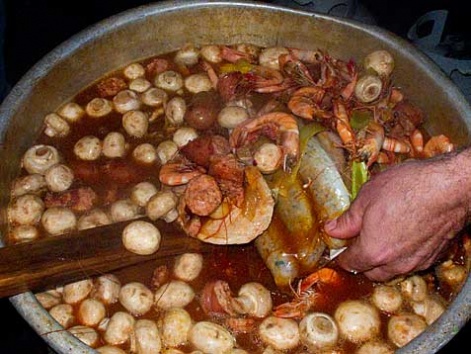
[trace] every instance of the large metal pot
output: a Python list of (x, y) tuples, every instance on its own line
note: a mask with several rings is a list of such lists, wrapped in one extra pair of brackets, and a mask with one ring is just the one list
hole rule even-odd
[[(21, 156), (39, 134), (45, 114), (55, 110), (64, 101), (72, 98), (79, 90), (105, 74), (134, 61), (158, 54), (175, 50), (190, 41), (196, 44), (249, 42), (263, 46), (283, 46), (325, 49), (335, 57), (347, 59), (351, 57), (359, 58), (376, 49), (388, 49), (396, 59), (395, 81), (401, 85), (408, 96), (428, 113), (428, 118), (426, 127), (430, 133), (444, 132), (460, 145), (471, 143), (471, 109), (459, 91), (430, 60), (405, 41), (378, 28), (328, 16), (297, 11), (254, 3), (221, 1), (172, 1), (138, 8), (110, 18), (78, 34), (54, 50), (31, 69), (13, 89), (0, 109), (1, 155), (2, 166), (0, 173), (1, 229), (4, 236), (6, 231), (6, 208), (8, 204), (10, 183), (17, 174)], [(403, 353), (434, 353), (447, 343), (467, 321), (471, 314), (471, 279), (467, 280), (464, 288), (443, 316), (412, 342), (398, 352)], [(26, 293), (11, 298), (11, 302), (25, 319), (57, 353), (91, 353), (95, 352), (62, 329), (38, 303), (32, 293)]]

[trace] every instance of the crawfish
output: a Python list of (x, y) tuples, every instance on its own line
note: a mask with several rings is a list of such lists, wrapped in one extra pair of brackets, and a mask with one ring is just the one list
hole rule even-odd
[[(330, 268), (322, 268), (298, 282), (296, 289), (294, 292), (295, 295), (294, 300), (278, 305), (274, 310), (274, 314), (276, 317), (289, 318), (295, 318), (299, 319), (303, 318), (310, 309), (315, 305), (317, 300), (321, 294), (318, 290), (327, 285), (332, 286), (338, 286), (341, 282), (341, 276), (334, 270)], [(316, 286), (317, 289), (313, 288)]]

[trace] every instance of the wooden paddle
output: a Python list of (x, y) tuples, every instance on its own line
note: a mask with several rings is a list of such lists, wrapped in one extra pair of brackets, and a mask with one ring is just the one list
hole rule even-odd
[(170, 227), (166, 224), (158, 225), (162, 235), (162, 239), (159, 250), (155, 254), (144, 256), (135, 254), (125, 249), (122, 243), (122, 231), (130, 221), (75, 232), (65, 235), (50, 237), (31, 242), (13, 245), (0, 248), (0, 297), (7, 297), (27, 291), (39, 291), (60, 285), (91, 277), (153, 259), (166, 259), (188, 252), (208, 253), (221, 246), (209, 244), (187, 236), (182, 232)]

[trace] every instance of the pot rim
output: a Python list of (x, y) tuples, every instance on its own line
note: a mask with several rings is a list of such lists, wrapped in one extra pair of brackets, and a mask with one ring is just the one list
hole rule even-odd
[[(3, 141), (9, 117), (14, 115), (32, 91), (35, 82), (50, 71), (54, 66), (65, 58), (71, 56), (83, 45), (94, 41), (132, 22), (164, 13), (192, 9), (198, 9), (206, 7), (241, 7), (251, 9), (264, 9), (268, 11), (290, 13), (299, 16), (308, 16), (326, 20), (360, 30), (382, 41), (395, 48), (402, 47), (408, 49), (406, 55), (414, 59), (417, 64), (430, 72), (440, 85), (447, 88), (447, 93), (456, 104), (456, 108), (466, 120), (467, 125), (471, 127), (471, 111), (470, 106), (461, 92), (456, 86), (439, 68), (434, 62), (410, 43), (384, 29), (352, 20), (316, 13), (251, 1), (211, 1), (191, 0), (189, 1), (167, 1), (145, 5), (127, 10), (100, 21), (74, 35), (51, 51), (33, 66), (18, 82), (12, 89), (0, 107), (0, 136)], [(471, 277), (468, 277), (461, 291), (440, 318), (431, 325), (419, 336), (404, 347), (396, 351), (400, 354), (411, 353), (431, 353), (430, 349), (436, 352), (452, 339), (471, 317)], [(39, 303), (31, 291), (10, 298), (10, 301), (19, 313), (29, 324), (46, 342), (53, 349), (61, 353), (71, 352), (88, 354), (96, 352), (61, 327)], [(4, 244), (0, 238), (0, 248)]]

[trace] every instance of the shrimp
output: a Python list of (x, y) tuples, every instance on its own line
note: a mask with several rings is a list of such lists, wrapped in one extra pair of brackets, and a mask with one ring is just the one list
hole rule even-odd
[(382, 125), (371, 120), (366, 129), (366, 137), (363, 142), (361, 148), (359, 148), (358, 153), (361, 159), (367, 162), (368, 167), (377, 161), (379, 153), (382, 147), (385, 136), (384, 129)]
[(354, 148), (355, 136), (354, 132), (350, 125), (348, 114), (346, 108), (344, 104), (339, 102), (335, 100), (333, 108), (336, 121), (335, 125), (337, 132), (343, 143), (346, 148), (352, 150), (354, 153)]
[(250, 242), (268, 228), (272, 218), (275, 202), (270, 189), (262, 175), (256, 167), (249, 166), (244, 169), (246, 186), (244, 200), (241, 207), (231, 204), (229, 212), (222, 218), (214, 219), (210, 217), (201, 221), (201, 226), (195, 237), (204, 242), (215, 244), (244, 244)]
[(424, 146), (424, 138), (422, 133), (419, 129), (415, 129), (410, 136), (409, 139), (414, 152), (417, 154), (421, 154), (423, 152)]
[(301, 86), (314, 86), (316, 83), (316, 81), (311, 74), (309, 70), (304, 63), (291, 53), (292, 54), (282, 54), (279, 58), (280, 67), (287, 76), (289, 78), (295, 83)]
[(325, 110), (320, 107), (325, 94), (325, 90), (319, 87), (311, 86), (307, 87), (303, 87), (294, 92), (290, 99), (288, 103), (288, 107), (292, 113), (302, 118), (310, 120), (317, 118), (327, 119), (332, 117), (331, 113)]
[(187, 184), (190, 180), (205, 173), (204, 169), (196, 164), (179, 162), (170, 162), (162, 166), (159, 173), (159, 178), (160, 182), (166, 185), (171, 186), (175, 186)]
[(454, 145), (450, 142), (449, 138), (444, 135), (437, 135), (439, 136), (434, 136), (429, 139), (425, 145), (423, 151), (424, 156), (428, 158), (440, 154), (452, 152), (454, 149)]
[(234, 128), (229, 141), (232, 148), (236, 149), (252, 143), (261, 134), (269, 137), (276, 141), (276, 143), (282, 147), (283, 151), (283, 165), (285, 170), (298, 161), (299, 155), (299, 129), (295, 118), (289, 114), (281, 112), (273, 112), (244, 122)]
[(407, 141), (403, 140), (396, 139), (389, 137), (385, 137), (382, 145), (382, 149), (393, 152), (398, 153), (409, 153), (411, 149), (410, 145)]
[(304, 317), (311, 307), (315, 305), (321, 294), (312, 288), (316, 285), (319, 291), (324, 285), (335, 286), (340, 285), (342, 280), (340, 275), (334, 270), (330, 268), (322, 268), (298, 282), (297, 288), (294, 292), (295, 296), (294, 300), (277, 306), (274, 310), (274, 314), (276, 317), (289, 318), (295, 318), (300, 319)]
[(253, 91), (261, 93), (271, 93), (276, 92), (283, 91), (289, 87), (288, 85), (284, 85), (284, 77), (280, 71), (263, 66), (254, 66), (249, 73), (245, 74), (244, 78), (249, 84), (252, 88)]

